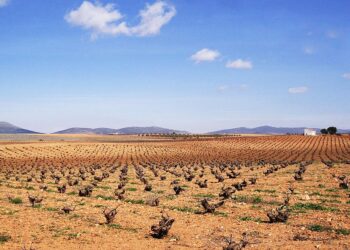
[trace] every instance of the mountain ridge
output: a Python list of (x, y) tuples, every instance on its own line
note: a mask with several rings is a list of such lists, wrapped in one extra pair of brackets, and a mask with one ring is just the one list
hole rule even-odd
[(176, 130), (165, 128), (153, 126), (149, 127), (126, 127), (118, 129), (104, 128), (79, 128), (77, 127), (59, 131), (52, 133), (55, 134), (83, 134), (81, 133), (90, 134), (170, 134), (174, 133), (181, 134), (187, 134), (190, 132)]
[[(303, 134), (305, 128), (315, 129), (317, 133), (320, 133), (321, 128), (300, 127), (276, 127), (265, 125), (264, 126), (254, 127), (255, 128), (240, 127), (228, 129), (214, 131), (207, 133), (210, 134), (277, 134)], [(349, 129), (338, 129), (338, 133), (349, 133), (350, 131)]]

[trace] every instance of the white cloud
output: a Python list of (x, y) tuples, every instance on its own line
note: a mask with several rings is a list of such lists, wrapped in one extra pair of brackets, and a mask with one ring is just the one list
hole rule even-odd
[(0, 0), (0, 7), (2, 7), (6, 6), (9, 2), (9, 0)]
[(147, 4), (145, 8), (140, 11), (140, 23), (135, 26), (129, 27), (126, 22), (122, 20), (124, 17), (119, 10), (115, 9), (113, 4), (102, 5), (98, 2), (95, 4), (85, 0), (78, 9), (70, 11), (65, 17), (65, 20), (72, 25), (81, 27), (92, 32), (91, 34), (92, 38), (96, 38), (100, 35), (125, 35), (146, 36), (158, 34), (163, 26), (169, 22), (174, 17), (176, 13), (175, 7), (166, 3), (163, 1), (157, 1), (151, 5)]
[(198, 63), (206, 61), (213, 61), (217, 59), (220, 55), (220, 53), (219, 52), (215, 50), (212, 50), (205, 48), (197, 52), (191, 56), (191, 60), (196, 61), (194, 62)]
[(307, 92), (308, 91), (308, 87), (304, 86), (299, 86), (301, 87), (293, 87), (288, 89), (288, 92), (291, 94), (302, 94)]
[(238, 59), (233, 61), (229, 61), (226, 63), (226, 67), (228, 68), (239, 69), (252, 69), (253, 67), (253, 65), (251, 61), (247, 61), (240, 59)]
[(345, 73), (341, 76), (344, 78), (350, 80), (350, 73)]
[(142, 36), (154, 35), (159, 33), (161, 28), (166, 24), (176, 15), (176, 11), (175, 7), (166, 3), (162, 1), (158, 1), (151, 5), (147, 4), (145, 9), (140, 11), (141, 23), (136, 26), (131, 28), (132, 33), (137, 35)]

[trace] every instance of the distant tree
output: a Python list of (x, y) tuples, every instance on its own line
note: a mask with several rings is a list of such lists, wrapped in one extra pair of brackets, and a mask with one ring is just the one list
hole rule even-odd
[(337, 132), (337, 128), (335, 127), (331, 127), (327, 128), (328, 133), (332, 135), (336, 134)]
[(322, 129), (320, 130), (321, 134), (328, 134), (328, 130), (326, 129)]

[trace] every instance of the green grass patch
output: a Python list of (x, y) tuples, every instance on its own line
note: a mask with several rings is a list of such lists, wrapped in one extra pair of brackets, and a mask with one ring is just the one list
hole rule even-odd
[(297, 203), (292, 206), (289, 208), (293, 211), (313, 210), (314, 211), (331, 211), (329, 212), (339, 211), (339, 209), (330, 207), (326, 207), (320, 204), (310, 203)]
[(138, 191), (137, 190), (137, 188), (131, 187), (129, 188), (128, 188), (125, 190), (132, 192)]
[(119, 224), (109, 224), (107, 225), (110, 229), (111, 228), (119, 230), (125, 230), (130, 232), (137, 233), (137, 229), (133, 228), (123, 227)]
[(13, 198), (9, 198), (9, 202), (13, 204), (22, 204), (23, 202), (21, 198), (17, 197)]
[(77, 195), (77, 192), (73, 191), (70, 192), (66, 194), (72, 196)]
[(132, 204), (144, 204), (145, 203), (143, 199), (142, 201), (140, 198), (140, 200), (126, 199), (125, 201)]
[(192, 207), (182, 207), (170, 206), (172, 207), (167, 207), (171, 210), (180, 211), (178, 212), (194, 213), (198, 213), (199, 211), (199, 210), (191, 208)]
[(334, 188), (330, 189), (325, 189), (326, 192), (337, 192), (338, 190)]
[(96, 198), (106, 200), (115, 200), (115, 198), (111, 196), (97, 195)]
[(197, 194), (193, 195), (193, 197), (198, 198), (212, 198), (216, 197), (216, 195), (210, 194)]
[(101, 204), (98, 204), (93, 207), (98, 208), (100, 208), (105, 207), (105, 206)]
[(60, 210), (58, 208), (48, 207), (46, 208), (44, 208), (44, 210), (52, 212), (56, 212)]
[(248, 216), (243, 216), (245, 217), (239, 217), (239, 220), (244, 221), (250, 221), (257, 222), (261, 222), (263, 221), (259, 218), (256, 218)]
[(23, 187), (27, 190), (35, 190), (34, 187), (30, 186)]
[(328, 232), (333, 230), (331, 229), (333, 228), (324, 226), (317, 224), (312, 224), (314, 225), (310, 225), (307, 227), (310, 231), (319, 232)]
[(350, 235), (350, 230), (348, 229), (341, 228), (337, 229), (333, 229), (333, 228), (327, 226), (323, 226), (318, 224), (312, 224), (314, 225), (310, 225), (307, 227), (310, 231), (319, 232), (330, 232), (334, 231), (337, 234), (346, 235)]
[(324, 199), (320, 199), (320, 202), (325, 203), (335, 203), (340, 204), (341, 202), (342, 201), (336, 200), (330, 200)]
[(276, 190), (272, 190), (268, 189), (264, 190), (260, 189), (257, 189), (253, 191), (260, 193), (270, 193), (271, 194), (276, 193)]
[(346, 235), (350, 235), (350, 230), (349, 229), (345, 229), (341, 228), (339, 229), (335, 229), (335, 231), (337, 234)]
[(167, 195), (165, 198), (168, 200), (172, 200), (176, 199), (176, 195)]
[(234, 197), (234, 201), (235, 200), (239, 202), (250, 203), (256, 204), (263, 203), (263, 199), (259, 196), (249, 196), (241, 195), (237, 195)]

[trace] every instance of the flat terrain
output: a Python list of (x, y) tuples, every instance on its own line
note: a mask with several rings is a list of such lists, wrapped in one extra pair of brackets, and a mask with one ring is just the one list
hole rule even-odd
[[(230, 236), (237, 242), (246, 239), (246, 249), (350, 249), (350, 190), (345, 186), (350, 177), (350, 136), (319, 136), (315, 137), (293, 136), (249, 136), (202, 139), (156, 141), (152, 140), (118, 141), (77, 140), (73, 135), (72, 141), (46, 141), (4, 140), (0, 145), (0, 249), (19, 249), (23, 247), (37, 249), (222, 249)], [(159, 222), (162, 212), (175, 220), (167, 236), (158, 239), (151, 237), (151, 226)], [(283, 207), (288, 215), (286, 222), (272, 223), (267, 215), (270, 211)], [(107, 224), (102, 211), (106, 208), (117, 208), (117, 214), (113, 222)], [(205, 199), (212, 205), (224, 200), (224, 204), (207, 213), (201, 203)], [(80, 196), (78, 192), (88, 186), (92, 187), (92, 194), (87, 197)], [(28, 195), (43, 199), (32, 207), (28, 199)], [(75, 209), (68, 214), (62, 211), (63, 206)], [(179, 187), (184, 190), (177, 196), (173, 187)], [(232, 191), (226, 198), (222, 191), (228, 188)], [(61, 194), (58, 188), (66, 185), (66, 190)], [(160, 204), (150, 204), (158, 198)], [(125, 193), (118, 197), (124, 189)]]

